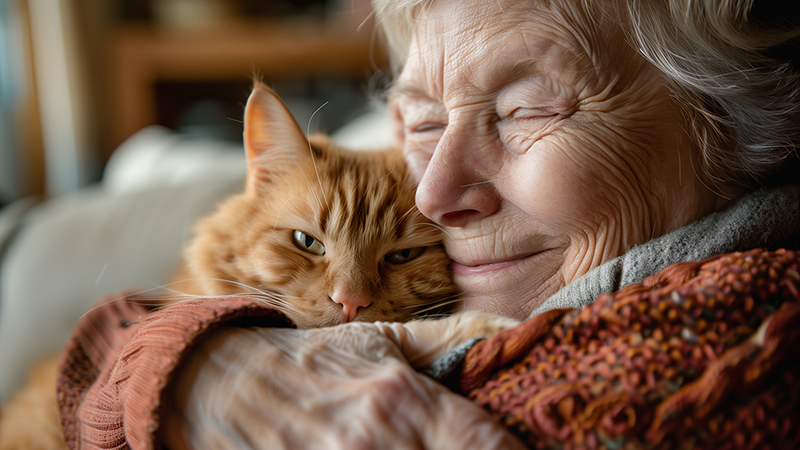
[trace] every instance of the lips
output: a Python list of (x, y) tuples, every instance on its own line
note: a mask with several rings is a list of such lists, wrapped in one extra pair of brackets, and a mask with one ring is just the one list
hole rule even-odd
[(502, 270), (508, 268), (525, 261), (542, 253), (547, 250), (544, 250), (500, 259), (477, 261), (461, 261), (453, 259), (452, 268), (454, 275), (465, 275), (482, 274)]

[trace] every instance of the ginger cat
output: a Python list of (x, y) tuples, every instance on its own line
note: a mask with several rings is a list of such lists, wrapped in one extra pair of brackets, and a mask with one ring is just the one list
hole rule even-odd
[[(355, 152), (337, 146), (321, 135), (307, 139), (289, 111), (273, 91), (257, 82), (246, 107), (244, 137), (248, 166), (244, 192), (229, 199), (196, 226), (195, 236), (186, 247), (184, 260), (168, 290), (173, 293), (160, 298), (165, 305), (188, 298), (244, 295), (258, 298), (286, 314), (300, 328), (324, 327), (355, 321), (383, 321), (398, 322), (443, 313), (458, 300), (458, 292), (449, 275), (449, 261), (442, 246), (440, 230), (417, 210), (414, 201), (415, 190), (400, 151)], [(0, 450), (51, 449), (64, 448), (55, 405), (55, 357), (39, 367), (28, 386), (0, 411)], [(488, 335), (517, 324), (513, 320), (470, 314), (442, 321), (426, 330), (422, 324), (414, 324), (415, 333), (430, 339), (416, 343), (414, 362), (429, 361), (466, 339)]]
[(340, 148), (319, 134), (307, 139), (280, 99), (268, 88), (258, 83), (246, 106), (244, 139), (248, 162), (248, 171), (244, 193), (226, 200), (216, 212), (198, 224), (195, 237), (186, 249), (184, 263), (176, 278), (175, 290), (196, 295), (248, 295), (262, 299), (283, 312), (301, 328), (329, 326), (351, 321), (405, 321), (435, 311), (456, 298), (457, 290), (450, 278), (449, 261), (441, 244), (442, 235), (439, 229), (419, 212), (414, 203), (415, 188), (399, 150), (360, 152)]

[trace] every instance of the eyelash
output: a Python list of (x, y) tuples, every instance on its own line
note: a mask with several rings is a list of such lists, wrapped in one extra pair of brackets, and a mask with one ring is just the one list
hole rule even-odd
[(442, 130), (447, 126), (445, 124), (434, 122), (425, 122), (418, 125), (412, 126), (410, 130), (411, 133), (424, 133), (428, 132)]
[(558, 113), (556, 113), (542, 109), (536, 108), (517, 108), (510, 113), (501, 119), (523, 120), (532, 119), (547, 119), (552, 118), (558, 116)]

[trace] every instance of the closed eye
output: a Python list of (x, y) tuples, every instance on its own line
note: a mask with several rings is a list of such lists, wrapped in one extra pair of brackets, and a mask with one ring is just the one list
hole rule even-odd
[(298, 230), (294, 230), (292, 234), (293, 240), (296, 246), (303, 251), (321, 256), (325, 254), (325, 247), (320, 241), (308, 234)]
[(559, 114), (547, 109), (537, 108), (518, 108), (513, 111), (507, 116), (508, 119), (519, 120), (542, 119), (546, 119), (558, 116)]
[(412, 127), (411, 132), (414, 133), (440, 132), (447, 126), (443, 123), (433, 122), (425, 122), (418, 125)]
[(412, 248), (389, 253), (385, 255), (384, 260), (391, 264), (403, 264), (408, 262), (418, 257), (424, 252), (425, 248), (423, 247), (418, 247)]

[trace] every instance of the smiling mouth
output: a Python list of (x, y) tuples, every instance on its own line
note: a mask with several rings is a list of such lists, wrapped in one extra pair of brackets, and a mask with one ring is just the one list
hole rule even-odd
[(490, 273), (512, 267), (544, 253), (549, 250), (543, 250), (523, 255), (511, 257), (506, 259), (482, 261), (478, 262), (464, 262), (452, 261), (452, 270), (455, 275), (468, 275)]

